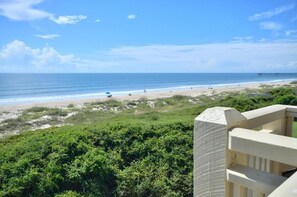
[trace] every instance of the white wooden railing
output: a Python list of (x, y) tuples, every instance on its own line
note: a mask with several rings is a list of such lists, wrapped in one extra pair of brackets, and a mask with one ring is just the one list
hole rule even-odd
[(256, 197), (270, 196), (273, 197), (283, 197), (297, 196), (297, 172), (288, 178), (284, 176), (284, 173), (297, 167), (297, 138), (291, 137), (292, 133), (293, 117), (297, 117), (297, 107), (281, 105), (274, 105), (268, 107), (241, 113), (232, 108), (215, 107), (206, 110), (195, 119), (194, 140), (194, 196), (201, 197), (213, 196)]

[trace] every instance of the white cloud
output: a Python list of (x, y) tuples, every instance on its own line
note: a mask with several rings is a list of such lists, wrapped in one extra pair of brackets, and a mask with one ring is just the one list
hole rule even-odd
[(27, 21), (40, 19), (47, 18), (55, 23), (64, 25), (65, 24), (75, 24), (82, 20), (86, 19), (88, 17), (83, 15), (65, 16), (59, 16), (57, 17), (53, 15), (53, 14), (34, 7), (42, 3), (45, 0), (3, 0), (1, 1), (0, 2), (0, 15), (4, 16), (12, 20), (20, 21), (27, 20)]
[(295, 6), (295, 4), (288, 4), (290, 5), (286, 5), (278, 7), (272, 10), (256, 14), (249, 17), (248, 16), (248, 20), (253, 21), (254, 21), (258, 20), (272, 17), (276, 15), (278, 15), (282, 13), (290, 10), (294, 8)]
[(259, 22), (259, 27), (264, 30), (280, 30), (282, 29), (282, 25), (280, 23), (274, 22), (261, 22), (260, 24)]
[(71, 24), (75, 24), (81, 21), (81, 20), (85, 20), (87, 17), (88, 16), (80, 15), (74, 15), (72, 16), (61, 16), (55, 17), (53, 16), (49, 18), (52, 21), (60, 25)]
[(287, 36), (296, 35), (297, 34), (297, 30), (296, 29), (294, 30), (289, 30), (285, 31), (285, 35)]
[(266, 42), (268, 40), (264, 38), (263, 38), (258, 41), (260, 42)]
[(43, 2), (45, 0), (19, 0), (3, 1), (4, 0), (0, 1), (0, 15), (2, 15), (12, 20), (18, 20), (16, 21), (27, 20), (35, 20), (45, 18), (47, 18), (51, 16), (51, 14), (47, 12), (40, 9), (34, 8), (33, 7)]
[(34, 36), (39, 37), (45, 39), (53, 39), (61, 36), (57, 34), (49, 34), (39, 35), (39, 34)]
[(233, 43), (237, 43), (248, 42), (252, 42), (253, 41), (253, 37), (251, 36), (240, 37), (238, 36), (239, 37), (234, 37), (232, 41), (230, 42)]
[(96, 59), (80, 58), (72, 54), (62, 54), (53, 48), (48, 46), (41, 48), (32, 48), (28, 46), (22, 41), (15, 40), (3, 46), (0, 50), (0, 72), (64, 72), (88, 72), (93, 70), (98, 71), (106, 70), (109, 66), (113, 66), (117, 64), (116, 62), (108, 61), (100, 61)]
[(297, 68), (297, 61), (288, 61), (290, 62), (279, 64), (274, 64), (270, 65), (270, 69), (271, 68), (279, 70), (284, 70), (282, 69), (291, 70), (295, 70), (296, 72)]
[(8, 72), (13, 71), (28, 72), (37, 70), (44, 71), (54, 70), (57, 71), (63, 69), (63, 66), (70, 66), (74, 64), (75, 58), (73, 55), (62, 55), (57, 52), (54, 48), (50, 47), (38, 48), (34, 49), (29, 47), (23, 42), (18, 40), (14, 40), (3, 47), (0, 53), (0, 61), (2, 62), (0, 66), (0, 70)]
[(290, 62), (297, 61), (297, 43), (293, 42), (275, 42), (254, 43), (224, 43), (180, 46), (174, 45), (160, 45), (132, 47), (123, 47), (112, 49), (109, 54), (110, 57), (116, 57), (121, 63), (121, 65), (126, 65), (119, 72), (124, 72), (124, 69), (135, 72), (274, 72), (297, 71), (285, 66), (272, 67), (272, 65), (286, 65)]
[(130, 20), (137, 18), (136, 17), (136, 15), (135, 14), (131, 14), (126, 17)]
[(225, 43), (219, 43), (195, 45), (160, 45), (138, 46), (123, 46), (100, 52), (86, 58), (77, 56), (70, 54), (65, 55), (60, 53), (55, 49), (47, 46), (42, 48), (31, 48), (21, 41), (16, 40), (3, 47), (0, 51), (0, 72), (296, 72), (297, 52), (297, 42), (291, 41), (277, 41), (273, 42), (269, 41), (261, 42)]
[(100, 19), (96, 19), (95, 21), (96, 23), (100, 23), (102, 21)]

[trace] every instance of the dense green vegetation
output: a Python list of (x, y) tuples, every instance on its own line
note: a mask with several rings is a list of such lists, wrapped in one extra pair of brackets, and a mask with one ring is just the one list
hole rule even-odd
[[(72, 105), (66, 109), (32, 108), (25, 111), (19, 118), (21, 122), (25, 124), (25, 119), (40, 117), (46, 115), (53, 117), (65, 117), (70, 110), (77, 111), (75, 115), (65, 119), (65, 122), (73, 124), (72, 126), (52, 127), (47, 129), (28, 132), (0, 140), (0, 196), (57, 196), (61, 197), (72, 196), (183, 196), (193, 196), (193, 179), (192, 175), (193, 165), (192, 154), (193, 140), (193, 122), (195, 117), (208, 107), (217, 106), (235, 107), (239, 112), (258, 108), (278, 103), (297, 105), (296, 87), (283, 87), (281, 88), (264, 88), (260, 91), (251, 91), (234, 93), (218, 94), (210, 97), (204, 96), (197, 97), (175, 96), (170, 98), (154, 100), (154, 102), (143, 99), (137, 102), (129, 102), (123, 103), (114, 101), (90, 103), (83, 110), (78, 110)], [(294, 122), (294, 129), (297, 130), (297, 124)], [(8, 123), (3, 125), (14, 127)], [(12, 118), (10, 122), (17, 121)]]

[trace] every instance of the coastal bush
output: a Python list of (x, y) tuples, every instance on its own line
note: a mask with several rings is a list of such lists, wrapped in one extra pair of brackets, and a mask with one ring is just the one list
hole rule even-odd
[(68, 127), (64, 127), (63, 129), (53, 128), (44, 131), (40, 131), (33, 133), (27, 133), (19, 138), (16, 144), (11, 143), (13, 139), (1, 141), (0, 158), (0, 172), (1, 176), (0, 183), (0, 196), (48, 196), (65, 191), (83, 192), (86, 194), (94, 192), (98, 196), (104, 196), (113, 192), (115, 185), (114, 171), (109, 163), (108, 157), (107, 153), (100, 149), (92, 146), (92, 140), (89, 133), (83, 132), (79, 129)]
[(84, 196), (76, 192), (72, 191), (66, 191), (60, 194), (55, 195), (55, 197), (82, 197)]
[(50, 110), (50, 108), (44, 107), (32, 107), (30, 108), (25, 110), (25, 112), (29, 112), (27, 113), (32, 112), (42, 112)]
[(23, 127), (29, 126), (32, 124), (30, 123), (25, 121), (22, 117), (17, 117), (19, 118), (11, 119), (7, 119), (1, 122), (0, 129), (0, 133), (1, 133), (8, 130), (16, 130), (20, 128), (25, 128)]
[(192, 132), (193, 128), (192, 124), (179, 123), (167, 125), (143, 125), (131, 123), (125, 124), (111, 124), (74, 127), (68, 126), (60, 128), (53, 128), (26, 133), (22, 135), (6, 139), (0, 141), (0, 171), (1, 175), (0, 184), (0, 196), (51, 196), (57, 194), (61, 196), (69, 196), (73, 194), (88, 196), (130, 196), (136, 195), (163, 196), (167, 194), (173, 194), (187, 196), (192, 196)]
[(292, 94), (288, 94), (290, 95), (286, 95), (278, 97), (274, 99), (274, 103), (278, 104), (293, 105), (297, 105), (297, 96), (296, 96)]
[(67, 108), (73, 108), (74, 106), (74, 104), (69, 104), (68, 103)]
[(52, 108), (46, 113), (45, 114), (45, 115), (56, 116), (67, 116), (68, 113), (67, 112), (62, 110), (63, 109), (56, 108)]
[(236, 96), (229, 96), (222, 100), (220, 103), (221, 106), (230, 107), (232, 107), (236, 109), (241, 112), (250, 110), (255, 108), (255, 104), (250, 98), (245, 95), (240, 95)]
[(175, 95), (171, 97), (173, 99), (179, 101), (184, 100), (188, 100), (190, 97), (182, 95)]
[(109, 107), (119, 107), (123, 105), (122, 102), (114, 100), (115, 99), (110, 99), (112, 100), (102, 101), (98, 101), (90, 103), (91, 106), (102, 105)]
[(34, 107), (27, 109), (22, 113), (21, 117), (27, 120), (31, 120), (40, 118), (41, 117), (46, 115), (53, 116), (67, 116), (68, 113), (65, 111), (59, 108), (55, 108), (37, 107)]
[(277, 97), (288, 95), (294, 95), (296, 91), (296, 88), (286, 87), (281, 87), (279, 88), (272, 88), (269, 92), (272, 96), (276, 98)]

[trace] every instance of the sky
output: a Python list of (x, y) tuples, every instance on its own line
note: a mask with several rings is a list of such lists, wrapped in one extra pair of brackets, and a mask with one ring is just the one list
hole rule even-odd
[(206, 73), (221, 72), (225, 73), (242, 72), (297, 72), (297, 0), (222, 0), (195, 0), (190, 1), (174, 0), (137, 0), (71, 0), (0, 0), (0, 73), (7, 73)]

